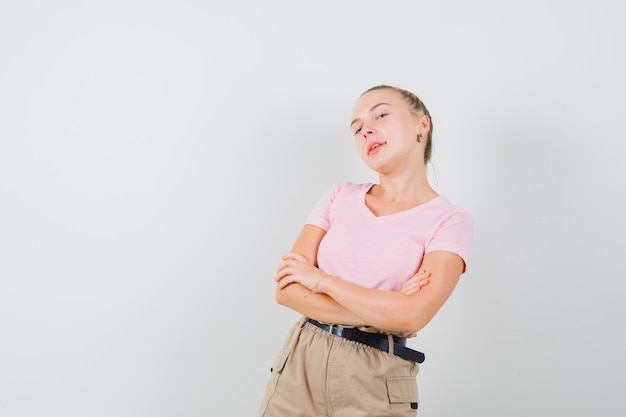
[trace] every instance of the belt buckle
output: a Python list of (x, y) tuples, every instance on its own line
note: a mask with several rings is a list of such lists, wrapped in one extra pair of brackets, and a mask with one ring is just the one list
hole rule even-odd
[(329, 327), (328, 331), (329, 331), (330, 334), (334, 334), (333, 331), (333, 330), (335, 326), (334, 324), (330, 324)]

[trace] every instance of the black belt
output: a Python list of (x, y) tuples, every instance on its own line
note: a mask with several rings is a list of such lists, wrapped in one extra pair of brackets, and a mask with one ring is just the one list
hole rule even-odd
[[(311, 318), (307, 318), (306, 321), (332, 334), (349, 340), (358, 342), (389, 353), (389, 342), (387, 334), (372, 333), (364, 332), (355, 328), (348, 328), (337, 325), (331, 325), (323, 324)], [(421, 363), (426, 359), (423, 353), (406, 347), (406, 338), (403, 337), (393, 336), (394, 343), (393, 348), (393, 354), (410, 361)]]

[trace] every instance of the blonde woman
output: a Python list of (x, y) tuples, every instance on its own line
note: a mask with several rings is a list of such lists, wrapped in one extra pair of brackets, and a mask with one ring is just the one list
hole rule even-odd
[(350, 124), (357, 151), (367, 166), (379, 174), (379, 183), (355, 184), (348, 182), (331, 186), (310, 214), (291, 251), (284, 256), (276, 275), (276, 302), (303, 314), (303, 318), (294, 325), (274, 363), (258, 416), (267, 417), (330, 416), (339, 417), (382, 416), (416, 416), (418, 406), (416, 375), (425, 355), (406, 346), (406, 337), (412, 337), (429, 322), (450, 296), (466, 267), (470, 243), (473, 235), (473, 220), (469, 214), (437, 193), (429, 184), (425, 168), (431, 157), (433, 124), (430, 114), (420, 99), (412, 93), (396, 87), (381, 85), (369, 89), (357, 99)]

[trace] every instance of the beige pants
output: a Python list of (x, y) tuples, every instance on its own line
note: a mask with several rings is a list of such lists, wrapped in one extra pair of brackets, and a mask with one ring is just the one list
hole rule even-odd
[(273, 365), (258, 417), (310, 417), (317, 416), (340, 417), (366, 417), (417, 416), (417, 376), (419, 364), (362, 344), (337, 337), (307, 322), (302, 318), (291, 330)]

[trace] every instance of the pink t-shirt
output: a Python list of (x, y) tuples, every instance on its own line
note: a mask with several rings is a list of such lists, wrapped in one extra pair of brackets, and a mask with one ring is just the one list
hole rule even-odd
[(473, 234), (473, 219), (467, 212), (451, 204), (445, 197), (441, 196), (405, 211), (380, 217), (375, 216), (365, 204), (365, 195), (374, 184), (355, 184), (347, 182), (335, 185), (328, 190), (307, 218), (306, 223), (320, 227), (327, 232), (320, 245), (317, 259), (319, 268), (329, 274), (364, 287), (395, 291), (399, 290), (408, 279), (417, 272), (425, 254), (434, 251), (448, 251), (459, 255), (467, 265), (469, 248)]

